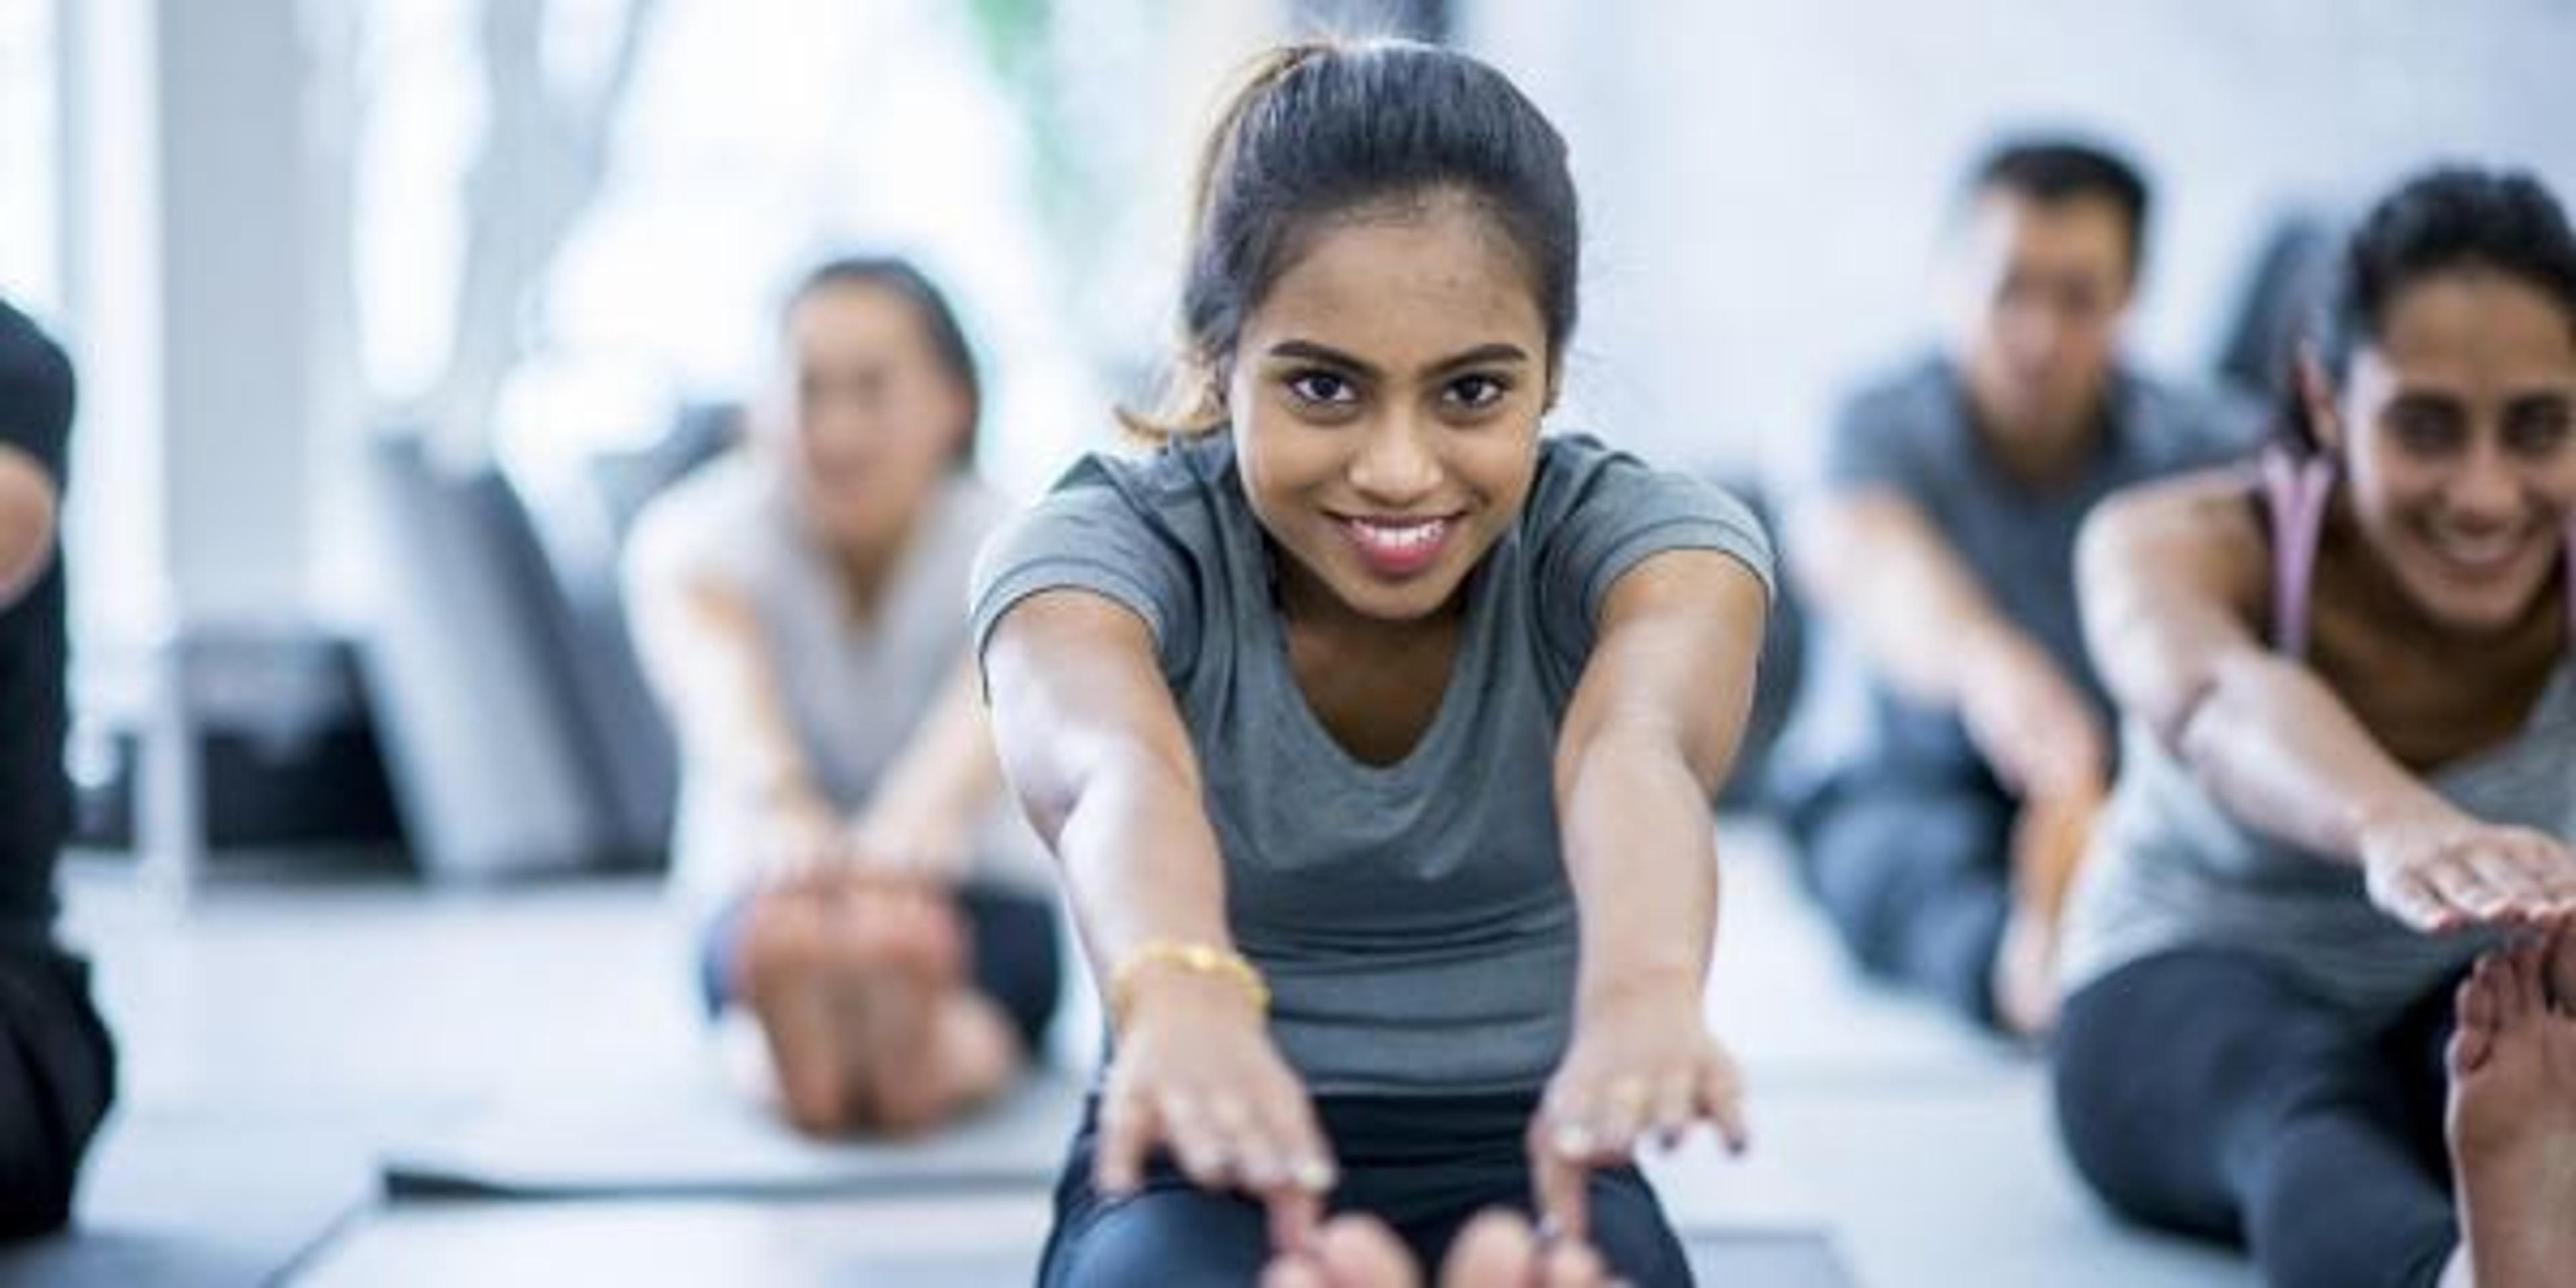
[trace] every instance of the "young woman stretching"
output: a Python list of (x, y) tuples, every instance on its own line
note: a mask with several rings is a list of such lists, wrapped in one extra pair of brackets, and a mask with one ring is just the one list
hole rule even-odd
[(1052, 1285), (1250, 1283), (1274, 1248), (1302, 1246), (1323, 1205), (1382, 1218), (1428, 1267), (1480, 1206), (1537, 1207), (1639, 1284), (1687, 1282), (1681, 1251), (1629, 1153), (1641, 1139), (1711, 1121), (1740, 1143), (1737, 1074), (1702, 1018), (1718, 891), (1709, 805), (1734, 753), (1765, 613), (1770, 553), (1746, 510), (1724, 495), (1581, 438), (1541, 438), (1575, 316), (1578, 232), (1561, 138), (1504, 77), (1464, 55), (1405, 43), (1293, 46), (1260, 63), (1207, 144), (1183, 300), (1185, 396), (1161, 450), (1146, 460), (1087, 459), (979, 562), (975, 608), (998, 745), (1021, 799), (1059, 857), (1114, 1026), (1113, 1057), (1066, 1169), (1042, 1280)]

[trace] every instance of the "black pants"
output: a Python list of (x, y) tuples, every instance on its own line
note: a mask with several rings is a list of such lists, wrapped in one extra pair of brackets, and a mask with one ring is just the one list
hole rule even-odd
[(2273, 1288), (2433, 1285), (2459, 1239), (2442, 1128), (2446, 1082), (2441, 1052), (2451, 1026), (2450, 988), (2435, 990), (2388, 1024), (2368, 1028), (2298, 988), (2275, 968), (2245, 954), (2193, 949), (2136, 961), (2068, 998), (2057, 1037), (2056, 1099), (2063, 1140), (2079, 1173), (2113, 1208), (2142, 1223), (2248, 1245)]
[(2011, 902), (2009, 840), (2016, 807), (1997, 789), (1972, 782), (1919, 781), (1890, 777), (1876, 782), (1840, 784), (1793, 808), (1786, 819), (1805, 883), (1837, 929), (1849, 954), (1871, 976), (1931, 993), (1959, 1013), (1988, 1028), (1998, 1025), (1991, 986), (1992, 970)]
[(68, 1221), (80, 1163), (113, 1099), (115, 1060), (111, 1039), (91, 1000), (86, 962), (47, 947), (0, 946), (0, 1238), (20, 1238), (56, 1230)]
[[(1318, 1097), (1316, 1108), (1343, 1174), (1329, 1205), (1335, 1211), (1366, 1211), (1386, 1221), (1426, 1267), (1436, 1267), (1465, 1223), (1486, 1206), (1532, 1212), (1524, 1134), (1537, 1100), (1533, 1094), (1444, 1097)], [(1056, 1219), (1038, 1277), (1043, 1288), (1218, 1288), (1236, 1288), (1256, 1282), (1270, 1251), (1265, 1213), (1256, 1202), (1237, 1194), (1200, 1191), (1165, 1158), (1154, 1159), (1137, 1194), (1111, 1202), (1092, 1189), (1094, 1116), (1087, 1112), (1056, 1190)], [(1647, 1181), (1631, 1166), (1595, 1173), (1589, 1187), (1591, 1239), (1618, 1275), (1641, 1288), (1691, 1284), (1688, 1263)]]
[[(994, 1001), (1011, 1021), (1032, 1057), (1044, 1051), (1044, 1036), (1060, 997), (1062, 952), (1053, 904), (1039, 897), (972, 882), (953, 891), (968, 935), (969, 974), (978, 992)], [(701, 1001), (711, 1016), (730, 1001), (729, 984), (754, 895), (747, 892), (726, 904), (710, 919), (700, 937), (698, 958)]]

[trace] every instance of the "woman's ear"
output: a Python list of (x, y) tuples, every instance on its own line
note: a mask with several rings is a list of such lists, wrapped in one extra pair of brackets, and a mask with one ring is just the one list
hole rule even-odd
[(2340, 452), (2342, 435), (2333, 383), (2313, 342), (2303, 340), (2298, 344), (2294, 361), (2294, 372), (2300, 405), (2305, 414), (2310, 433), (2320, 451), (2330, 454)]

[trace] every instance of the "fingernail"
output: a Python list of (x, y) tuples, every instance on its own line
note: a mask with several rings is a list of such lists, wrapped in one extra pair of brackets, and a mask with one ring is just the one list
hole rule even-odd
[(1337, 1180), (1335, 1169), (1326, 1161), (1311, 1156), (1299, 1160), (1291, 1169), (1291, 1180), (1298, 1187), (1314, 1193), (1323, 1193), (1329, 1191)]
[(1594, 1140), (1592, 1133), (1583, 1126), (1570, 1124), (1558, 1127), (1552, 1137), (1551, 1143), (1559, 1154), (1571, 1157), (1577, 1157), (1588, 1154), (1592, 1148)]

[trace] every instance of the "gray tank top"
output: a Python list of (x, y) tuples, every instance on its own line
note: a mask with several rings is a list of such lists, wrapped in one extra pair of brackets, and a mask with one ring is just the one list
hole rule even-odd
[[(2384, 1017), (2445, 984), (2497, 939), (2493, 932), (2475, 931), (2436, 937), (2412, 931), (2371, 905), (2358, 867), (2312, 853), (2244, 825), (2225, 810), (2152, 732), (2133, 720), (2123, 728), (2122, 772), (2102, 830), (2070, 902), (2060, 967), (2069, 993), (2134, 961), (2182, 948), (2211, 947), (2246, 952), (2272, 962), (2313, 993), (2359, 1014)], [(2430, 774), (2428, 784), (2467, 813), (2490, 823), (2524, 826), (2576, 842), (2576, 648), (2570, 648), (2517, 735)], [(2262, 496), (2273, 521), (2273, 640), (2282, 653), (2304, 654), (2315, 559), (2335, 479), (2331, 463), (2273, 455), (2263, 461)], [(2576, 568), (2571, 568), (2567, 593), (2572, 633), (2576, 633)], [(2569, 532), (2568, 549), (2576, 560), (2576, 531)]]

